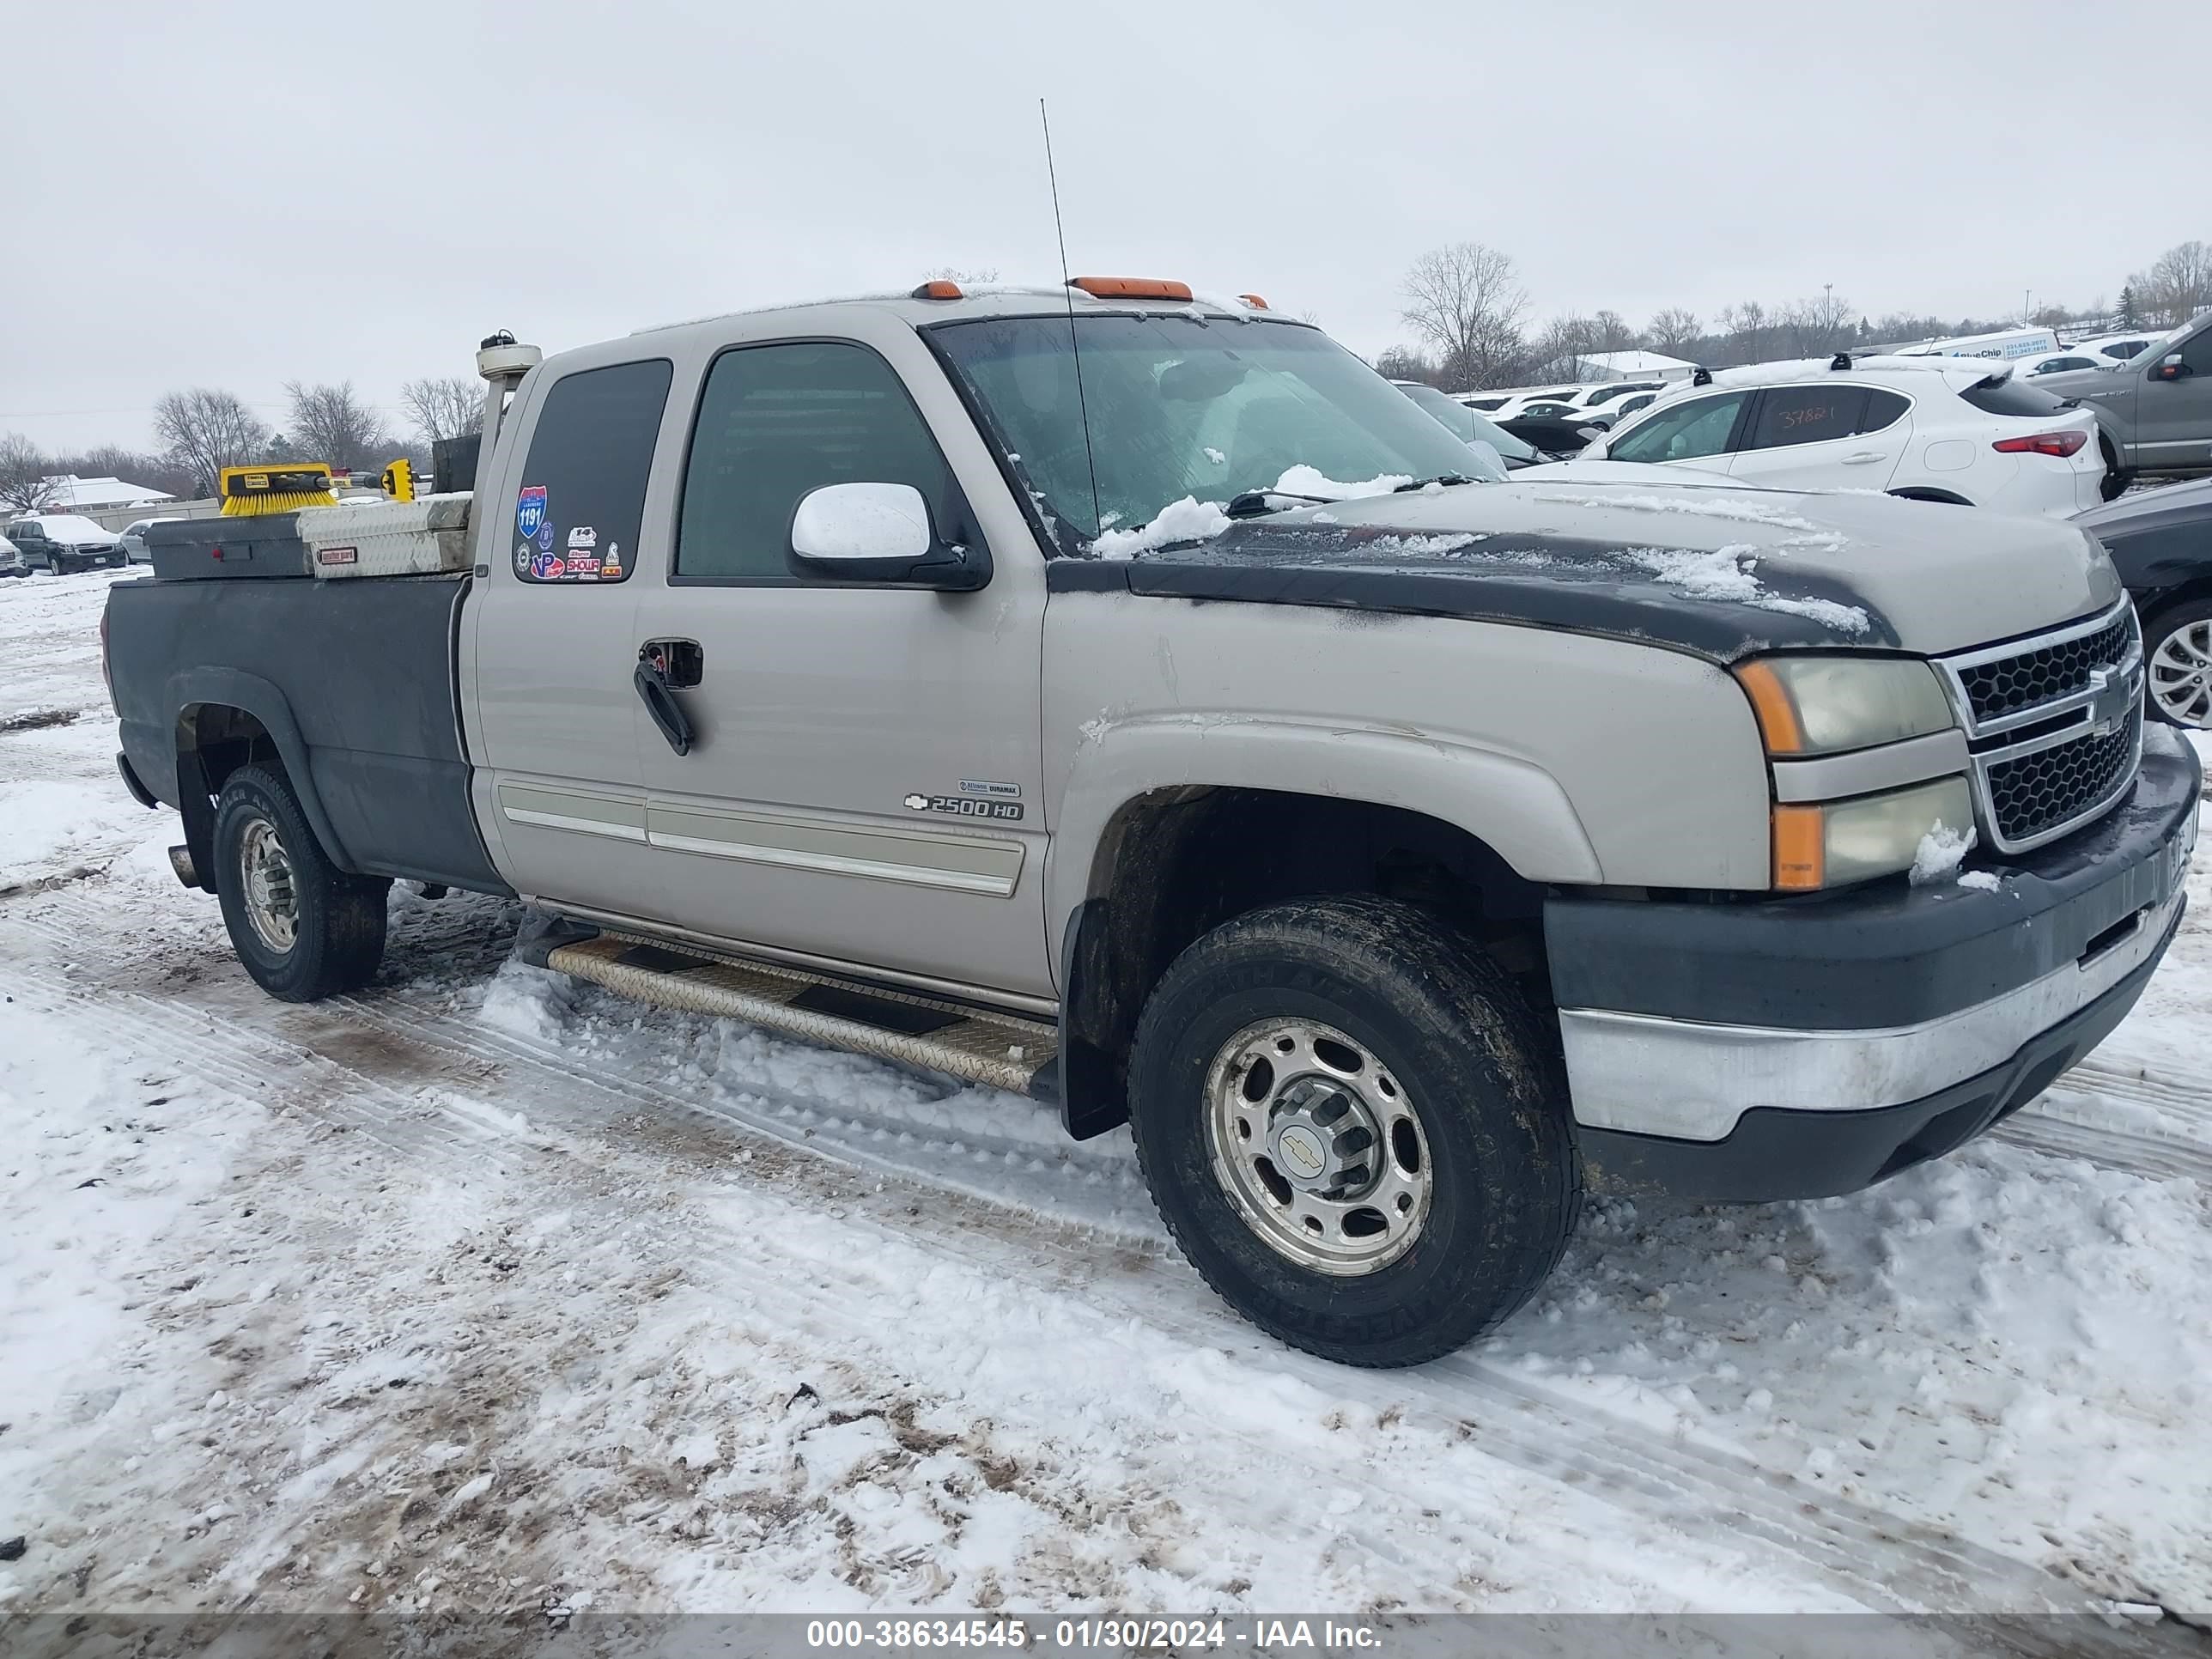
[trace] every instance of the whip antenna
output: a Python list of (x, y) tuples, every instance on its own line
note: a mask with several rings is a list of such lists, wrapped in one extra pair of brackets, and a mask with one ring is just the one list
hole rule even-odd
[(1040, 111), (1063, 280), (1063, 291), (1066, 299), (1070, 342), (1094, 512), (1094, 535), (1103, 533), (1103, 510), (1100, 504), (1094, 452), (1091, 442), (1073, 301), (1073, 289), (1067, 260), (1064, 229), (1056, 180), (1046, 100), (1040, 97)]

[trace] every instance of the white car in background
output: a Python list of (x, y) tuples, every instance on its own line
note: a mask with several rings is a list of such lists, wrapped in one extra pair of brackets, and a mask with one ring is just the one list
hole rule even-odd
[(1578, 416), (1592, 423), (1609, 428), (1618, 423), (1629, 401), (1643, 393), (1656, 395), (1666, 389), (1667, 382), (1646, 380), (1605, 383), (1585, 388), (1572, 400)]
[(2014, 377), (2020, 380), (2031, 380), (2039, 375), (2106, 367), (2113, 361), (2094, 353), (2086, 347), (2074, 347), (2015, 360), (2011, 365)]
[(2070, 350), (2092, 356), (2103, 363), (2124, 363), (2131, 361), (2147, 349), (2166, 337), (2165, 333), (2136, 331), (2084, 340), (2077, 343)]
[[(153, 556), (144, 539), (146, 531), (154, 524), (177, 521), (173, 514), (168, 517), (151, 517), (132, 522), (121, 532), (118, 538), (128, 563), (150, 563)], [(380, 495), (374, 499), (384, 499)]]
[(1587, 447), (1578, 460), (1686, 465), (1726, 474), (1741, 483), (1786, 489), (1876, 490), (1909, 498), (2050, 516), (2070, 516), (2116, 493), (2121, 477), (2095, 416), (2014, 378), (2008, 367), (1986, 360), (1938, 356), (1861, 358), (1837, 357), (1758, 365), (1709, 374), (1669, 392)]
[(30, 571), (28, 562), (15, 544), (3, 536), (0, 536), (0, 577), (28, 577)]

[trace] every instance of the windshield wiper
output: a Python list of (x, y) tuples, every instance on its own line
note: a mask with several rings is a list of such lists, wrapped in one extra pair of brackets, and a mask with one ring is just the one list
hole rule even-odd
[(1224, 510), (1230, 519), (1244, 519), (1267, 515), (1285, 509), (1273, 504), (1272, 501), (1291, 501), (1324, 506), (1336, 504), (1337, 499), (1278, 489), (1243, 491), (1232, 497)]
[(1445, 487), (1471, 483), (1476, 481), (1472, 478), (1457, 473), (1447, 472), (1429, 479), (1413, 480), (1395, 487), (1393, 493), (1409, 493), (1421, 490), (1431, 484)]

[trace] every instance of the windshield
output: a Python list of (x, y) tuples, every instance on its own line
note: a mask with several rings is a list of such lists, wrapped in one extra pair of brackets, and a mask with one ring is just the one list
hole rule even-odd
[[(1243, 493), (1278, 489), (1332, 499), (1446, 477), (1500, 476), (1498, 471), (1326, 334), (1303, 325), (1176, 314), (1002, 318), (937, 325), (927, 335), (972, 395), (1065, 552), (1082, 551), (1104, 529), (1133, 531), (1182, 499), (1226, 504)], [(1080, 396), (1070, 341), (1080, 343)]]
[(1517, 462), (1534, 463), (1542, 459), (1534, 447), (1508, 433), (1474, 409), (1425, 384), (1411, 383), (1398, 387), (1407, 397), (1438, 420), (1465, 443), (1486, 442), (1509, 465)]

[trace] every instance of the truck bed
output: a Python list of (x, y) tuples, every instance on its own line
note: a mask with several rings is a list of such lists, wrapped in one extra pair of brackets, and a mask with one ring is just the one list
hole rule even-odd
[(182, 807), (179, 745), (208, 706), (243, 709), (266, 729), (332, 858), (351, 872), (411, 878), (490, 892), (509, 891), (490, 862), (471, 813), (455, 684), (455, 635), (470, 582), (457, 574), (346, 580), (143, 580), (116, 584), (107, 602), (109, 665), (125, 758), (141, 782), (163, 802)]

